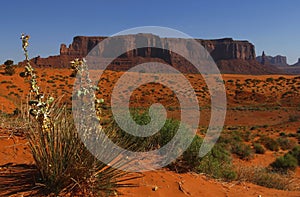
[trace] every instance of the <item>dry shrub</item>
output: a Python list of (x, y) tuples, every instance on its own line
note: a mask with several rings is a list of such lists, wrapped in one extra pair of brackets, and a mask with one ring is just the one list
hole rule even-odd
[(237, 176), (237, 180), (242, 181), (250, 182), (255, 184), (269, 188), (273, 188), (283, 190), (300, 190), (299, 183), (296, 182), (296, 179), (293, 179), (292, 174), (290, 174), (284, 175), (272, 172), (266, 168), (254, 166), (250, 167), (242, 166), (237, 166), (236, 169)]

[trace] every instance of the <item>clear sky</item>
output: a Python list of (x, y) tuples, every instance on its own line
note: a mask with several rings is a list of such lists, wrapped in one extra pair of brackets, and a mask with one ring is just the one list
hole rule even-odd
[(176, 29), (196, 38), (212, 39), (216, 38), (229, 37), (236, 39), (248, 40), (256, 46), (256, 52), (259, 56), (263, 50), (269, 55), (275, 55), (279, 54), (287, 56), (290, 64), (295, 63), (300, 57), (300, 0), (253, 0), (249, 1), (235, 0), (208, 0), (204, 1), (198, 0), (191, 1), (139, 0), (111, 0), (103, 1), (99, 0), (85, 1), (71, 0), (73, 1), (61, 0), (35, 1), (31, 0), (23, 1), (9, 0), (0, 2), (0, 65), (7, 59), (12, 59), (17, 62), (23, 59), (21, 48), (20, 34), (24, 32), (31, 35), (30, 57), (34, 57), (38, 55), (45, 57), (59, 53), (60, 43), (70, 44), (74, 36), (81, 35), (101, 35), (108, 36), (129, 28), (140, 26), (162, 26)]

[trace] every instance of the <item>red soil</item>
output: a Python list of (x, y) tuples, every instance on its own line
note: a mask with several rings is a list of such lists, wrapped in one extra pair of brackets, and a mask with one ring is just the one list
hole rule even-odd
[[(297, 84), (299, 88), (299, 78), (295, 83), (283, 81), (278, 82), (284, 86), (271, 83), (261, 82), (253, 86), (242, 85), (242, 91), (251, 94), (254, 89), (256, 92), (253, 99), (241, 99), (235, 98), (235, 93), (237, 89), (235, 84), (238, 79), (240, 83), (245, 83), (246, 79), (253, 79), (265, 81), (269, 78), (277, 79), (281, 76), (257, 76), (235, 75), (223, 75), (226, 84), (228, 99), (228, 108), (225, 125), (236, 127), (245, 126), (247, 131), (251, 126), (262, 126), (267, 125), (267, 127), (256, 129), (253, 132), (265, 134), (272, 137), (279, 137), (278, 130), (287, 133), (295, 133), (300, 126), (299, 121), (293, 122), (288, 122), (291, 115), (300, 116), (300, 112), (298, 108), (300, 101), (299, 89), (290, 96), (282, 97), (285, 92), (292, 91), (292, 86)], [(300, 192), (290, 192), (267, 188), (248, 183), (240, 183), (234, 182), (228, 183), (220, 182), (210, 179), (203, 175), (199, 175), (192, 173), (180, 174), (165, 169), (157, 171), (143, 173), (144, 177), (133, 182), (138, 184), (140, 187), (119, 189), (126, 196), (196, 196), (277, 196), (300, 196)], [(0, 129), (0, 166), (8, 163), (25, 164), (33, 163), (32, 157), (26, 143), (26, 139), (21, 136), (10, 137), (11, 131), (4, 129)], [(21, 108), (20, 100), (26, 102), (26, 95), (28, 91), (28, 84), (16, 74), (12, 76), (1, 76), (2, 83), (0, 83), (0, 110), (11, 114), (16, 107)], [(68, 102), (72, 92), (72, 84), (74, 79), (69, 78), (71, 71), (67, 69), (51, 69), (38, 69), (40, 88), (50, 94), (59, 95), (65, 94), (65, 100)], [(110, 85), (115, 83), (122, 73), (120, 72), (106, 71), (104, 77), (108, 80), (100, 81), (102, 93), (96, 96), (104, 99), (108, 104), (113, 86)], [(277, 157), (277, 153), (267, 151), (264, 155), (256, 155), (251, 161), (241, 161), (235, 158), (235, 161), (247, 166), (254, 166), (258, 165), (265, 166), (269, 165)], [(200, 76), (191, 74), (187, 76), (196, 90), (200, 90), (203, 85)], [(143, 99), (143, 92), (149, 92), (154, 88), (156, 92), (164, 88), (159, 86), (147, 85), (143, 91), (134, 91), (134, 97)], [(201, 106), (209, 106), (209, 95), (203, 93), (197, 95)], [(211, 112), (207, 109), (201, 112), (201, 126), (207, 125)], [(144, 98), (145, 102), (139, 105), (146, 106), (157, 101), (158, 96), (153, 94)], [(171, 117), (178, 117), (178, 110), (176, 109), (168, 112)], [(239, 110), (238, 106), (246, 106), (259, 109)], [(176, 107), (170, 100), (161, 100), (169, 106)], [(6, 127), (5, 119), (1, 119), (0, 127)], [(292, 80), (296, 76), (284, 76), (283, 78)], [(300, 169), (298, 168), (296, 174), (299, 179), (300, 176)], [(272, 86), (277, 86), (279, 90), (273, 91)], [(168, 89), (164, 89), (167, 96), (170, 92)], [(18, 68), (16, 73), (21, 72), (22, 68)], [(133, 107), (136, 101), (132, 102)], [(233, 83), (227, 81), (234, 80)], [(263, 87), (263, 83), (268, 84)], [(174, 102), (176, 105), (176, 98)]]

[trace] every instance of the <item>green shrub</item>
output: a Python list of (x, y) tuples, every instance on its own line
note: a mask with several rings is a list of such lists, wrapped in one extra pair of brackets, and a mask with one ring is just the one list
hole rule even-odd
[(286, 136), (289, 137), (297, 137), (297, 134), (295, 133), (290, 133)]
[(224, 179), (225, 180), (233, 180), (236, 178), (236, 174), (232, 166), (231, 156), (224, 146), (224, 144), (217, 143), (208, 154), (201, 158), (199, 156), (199, 151), (203, 141), (201, 137), (195, 136), (191, 144), (187, 150), (183, 154), (183, 155), (170, 165), (168, 166), (172, 169), (176, 169), (176, 171), (186, 172), (187, 171), (194, 171), (198, 173), (204, 173), (211, 177)]
[(272, 78), (268, 78), (267, 77), (266, 82), (273, 82), (275, 80)]
[(279, 149), (279, 145), (277, 141), (269, 137), (262, 137), (260, 140), (261, 143), (269, 150), (274, 151), (278, 151)]
[(282, 136), (286, 136), (286, 133), (284, 132), (280, 132), (279, 135)]
[(253, 139), (252, 133), (250, 131), (246, 131), (245, 134), (244, 132), (242, 136), (245, 141), (248, 142)]
[(294, 141), (287, 139), (289, 138), (283, 137), (281, 137), (277, 139), (277, 141), (282, 150), (288, 150), (293, 148), (296, 144)]
[(289, 171), (290, 170), (294, 171), (298, 165), (298, 161), (297, 160), (294, 156), (290, 154), (286, 154), (286, 155), (279, 157), (272, 163), (269, 165), (276, 171), (277, 171), (285, 173)]
[(201, 145), (203, 141), (203, 139), (197, 135), (196, 135), (193, 140), (191, 144), (187, 150), (183, 153), (182, 158), (183, 156), (183, 162), (184, 160), (191, 169), (197, 168), (200, 163), (199, 152)]
[(15, 74), (15, 65), (12, 64), (15, 63), (11, 60), (8, 60), (4, 62), (5, 67), (4, 71), (5, 69), (5, 74), (7, 75), (11, 75), (10, 76), (14, 74)]
[(230, 153), (223, 147), (219, 144), (216, 144), (211, 151), (207, 155), (200, 159), (200, 162), (196, 170), (201, 173), (204, 173), (213, 177), (214, 178), (219, 178), (227, 180), (232, 180), (236, 179), (237, 175), (232, 166)]
[[(169, 142), (170, 142), (177, 132), (179, 128), (180, 122), (176, 120), (172, 119), (167, 119), (164, 125), (160, 131), (151, 136), (147, 137), (140, 137), (134, 136), (121, 129), (116, 122), (113, 121), (113, 129), (115, 130), (116, 136), (112, 140), (120, 146), (123, 147), (125, 145), (129, 150), (136, 151), (147, 151), (154, 150), (158, 148), (163, 146)], [(131, 114), (132, 118), (137, 124), (142, 125), (147, 125), (150, 121), (150, 117), (147, 112), (142, 112), (142, 113), (137, 110), (133, 110)], [(125, 118), (121, 121), (123, 125), (129, 124), (127, 123)], [(174, 151), (181, 151), (179, 150), (173, 150), (175, 155), (177, 152)], [(183, 136), (187, 139), (188, 139), (188, 136)], [(125, 141), (119, 139), (127, 139)], [(182, 139), (181, 138), (182, 142), (186, 139)], [(133, 132), (139, 132), (137, 131), (132, 131)], [(172, 145), (175, 147), (175, 144)]]
[(289, 117), (289, 122), (297, 122), (299, 120), (300, 116), (298, 115), (290, 114)]
[(231, 152), (237, 155), (238, 157), (239, 155), (239, 158), (247, 160), (251, 159), (253, 155), (253, 151), (250, 146), (243, 143), (238, 143), (236, 144), (232, 147)]
[(218, 142), (219, 143), (221, 143), (233, 145), (237, 143), (239, 143), (243, 141), (242, 135), (241, 133), (237, 131), (232, 131), (234, 132), (228, 132), (224, 133), (219, 137)]
[(264, 154), (265, 152), (265, 151), (264, 147), (260, 144), (258, 143), (254, 143), (253, 148), (254, 146), (255, 153), (260, 154)]
[(300, 145), (299, 145), (295, 147), (290, 151), (289, 150), (289, 154), (290, 154), (296, 158), (298, 162), (299, 167), (300, 165)]
[(190, 167), (188, 168), (199, 173), (204, 173), (214, 178), (220, 178), (226, 180), (233, 180), (236, 178), (236, 174), (232, 167), (230, 154), (222, 145), (218, 144), (215, 145), (209, 153), (202, 158), (198, 158), (199, 151), (200, 145), (201, 147), (202, 140), (200, 137), (196, 137), (190, 147), (183, 153), (184, 163)]

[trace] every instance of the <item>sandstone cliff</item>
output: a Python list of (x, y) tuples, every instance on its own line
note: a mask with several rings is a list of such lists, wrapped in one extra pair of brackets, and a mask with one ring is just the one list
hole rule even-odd
[[(235, 41), (230, 38), (225, 38), (223, 39), (209, 40), (195, 39), (199, 42), (210, 52), (215, 61), (222, 60), (237, 59), (248, 60), (252, 60), (256, 58), (254, 45), (246, 41)], [(64, 44), (61, 45), (60, 51), (60, 55), (65, 55), (78, 56), (83, 57), (87, 55), (89, 51), (93, 49), (97, 44), (107, 37), (92, 37), (78, 36), (73, 38), (73, 42), (68, 47)], [(158, 47), (161, 47), (161, 43), (163, 43), (165, 39), (154, 35), (155, 41), (150, 39), (154, 37), (146, 34), (139, 34), (138, 37), (140, 39), (144, 39), (144, 42), (153, 42), (157, 43)], [(154, 51), (158, 49), (151, 49), (148, 54), (154, 56), (154, 54), (159, 55), (161, 51)], [(140, 50), (136, 55), (137, 56), (145, 57), (146, 54), (145, 51)], [(135, 41), (133, 39), (132, 43), (133, 45)]]
[(264, 52), (263, 53), (261, 56), (256, 57), (256, 60), (261, 63), (264, 64), (269, 64), (277, 66), (288, 66), (287, 61), (287, 60), (286, 56), (284, 56), (278, 55), (274, 57), (270, 56), (266, 56)]
[[(261, 65), (256, 60), (255, 48), (254, 45), (247, 41), (236, 41), (230, 38), (223, 38), (225, 39), (206, 40), (200, 39), (196, 39), (211, 55), (218, 65), (222, 73), (260, 74), (279, 73), (280, 71), (267, 65)], [(124, 43), (124, 45), (119, 47), (125, 47), (129, 44), (132, 46), (136, 46), (137, 38), (139, 42), (151, 42), (158, 47), (150, 48), (145, 48), (135, 49), (131, 51), (128, 51), (117, 58), (108, 69), (123, 71), (128, 69), (140, 63), (146, 62), (151, 59), (160, 62), (164, 62), (169, 64), (178, 69), (179, 71), (187, 73), (193, 73), (197, 70), (186, 60), (173, 53), (168, 50), (161, 49), (165, 42), (165, 38), (160, 38), (160, 37), (147, 34), (138, 34), (138, 37), (134, 39), (119, 40), (119, 43)], [(85, 57), (97, 44), (107, 37), (94, 37), (78, 36), (73, 38), (73, 42), (68, 46), (62, 44), (60, 48), (60, 55), (47, 58), (42, 58), (38, 57), (33, 59), (34, 65), (41, 67), (45, 66), (54, 67), (69, 67), (69, 61), (75, 58)], [(110, 49), (105, 48), (101, 49), (101, 53), (108, 54)], [(189, 49), (187, 45), (186, 48), (181, 50), (186, 50), (190, 53), (198, 49)], [(177, 40), (180, 42), (181, 38)]]

